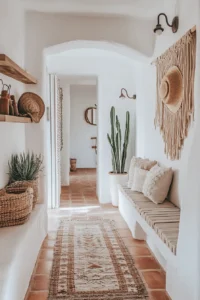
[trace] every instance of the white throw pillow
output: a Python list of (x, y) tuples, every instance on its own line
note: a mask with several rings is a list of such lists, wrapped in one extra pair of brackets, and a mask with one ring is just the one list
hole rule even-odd
[(166, 198), (167, 197), (171, 182), (172, 182), (173, 172), (171, 168), (166, 168), (156, 165), (147, 173), (145, 181), (143, 187), (143, 194), (155, 203), (158, 204), (163, 202)]
[(143, 191), (143, 187), (147, 174), (150, 171), (142, 169), (137, 167), (135, 167), (134, 175), (133, 179), (133, 183), (131, 189), (131, 190), (139, 192), (142, 192)]
[(133, 159), (132, 157), (131, 161), (128, 174), (129, 175), (128, 178), (128, 185), (127, 183), (128, 188), (131, 188), (132, 186), (134, 174), (135, 167), (140, 166), (140, 161), (141, 163), (142, 158), (133, 156)]
[(157, 162), (155, 161), (151, 161), (148, 159), (143, 159), (139, 157), (136, 157), (134, 156), (131, 161), (129, 171), (128, 173), (129, 177), (127, 185), (129, 189), (130, 187), (131, 189), (133, 182), (135, 166), (136, 167), (142, 168), (146, 170), (150, 170)]

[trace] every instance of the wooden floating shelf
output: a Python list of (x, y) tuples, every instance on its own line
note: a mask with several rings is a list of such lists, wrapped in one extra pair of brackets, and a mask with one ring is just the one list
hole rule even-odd
[(22, 123), (31, 123), (31, 118), (27, 117), (22, 117), (7, 115), (0, 115), (0, 122), (7, 122)]
[(7, 56), (4, 54), (0, 54), (0, 73), (2, 73), (5, 75), (15, 79), (23, 83), (28, 84), (36, 84), (37, 82), (37, 80), (31, 75), (23, 69), (13, 61)]

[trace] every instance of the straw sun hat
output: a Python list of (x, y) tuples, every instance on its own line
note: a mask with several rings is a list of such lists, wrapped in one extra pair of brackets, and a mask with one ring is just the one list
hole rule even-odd
[(160, 98), (172, 113), (176, 113), (178, 111), (181, 106), (183, 98), (183, 80), (182, 75), (178, 67), (177, 66), (173, 66), (169, 68), (167, 72), (162, 79), (159, 89), (159, 94)]
[(45, 108), (45, 106), (43, 100), (36, 94), (29, 92), (23, 93), (19, 100), (18, 105), (18, 107), (20, 114), (25, 114), (30, 116), (33, 122), (38, 123), (44, 114)]

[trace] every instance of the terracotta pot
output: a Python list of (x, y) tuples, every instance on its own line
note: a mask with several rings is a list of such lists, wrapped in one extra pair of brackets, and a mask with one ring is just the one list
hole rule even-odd
[(120, 184), (122, 185), (127, 183), (128, 179), (128, 174), (126, 173), (119, 174), (110, 172), (109, 174), (110, 190), (111, 195), (112, 205), (118, 207), (119, 198), (118, 191), (118, 185)]
[(10, 97), (7, 91), (3, 90), (0, 97), (0, 114), (7, 115), (9, 115), (9, 109)]
[(74, 172), (74, 171), (78, 170), (76, 168), (76, 165), (77, 159), (71, 158), (70, 161), (70, 171)]

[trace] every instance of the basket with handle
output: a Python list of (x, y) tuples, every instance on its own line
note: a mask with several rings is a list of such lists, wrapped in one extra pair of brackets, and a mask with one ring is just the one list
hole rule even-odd
[(4, 227), (20, 225), (25, 223), (29, 218), (32, 211), (33, 199), (33, 190), (32, 188), (22, 189), (21, 190), (13, 188), (9, 188), (11, 189), (6, 189), (0, 190), (0, 227)]

